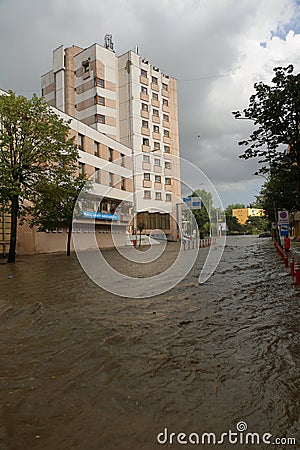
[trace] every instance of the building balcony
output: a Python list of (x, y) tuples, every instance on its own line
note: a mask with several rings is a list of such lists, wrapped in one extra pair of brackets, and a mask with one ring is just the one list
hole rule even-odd
[(163, 89), (161, 90), (161, 94), (164, 98), (165, 97), (169, 98), (169, 94), (168, 90)]
[(162, 183), (154, 183), (154, 189), (159, 190), (163, 189), (162, 188)]
[(140, 93), (140, 99), (144, 101), (145, 102), (149, 102), (149, 95), (144, 93)]
[(162, 173), (162, 167), (160, 166), (156, 166), (155, 164), (154, 168), (154, 172), (157, 173)]
[(141, 127), (141, 134), (143, 135), (150, 136), (150, 129), (148, 128)]
[(146, 85), (150, 84), (149, 83), (149, 82), (148, 78), (141, 75), (140, 76), (140, 83)]
[(142, 110), (141, 111), (141, 117), (147, 119), (149, 119), (150, 115), (148, 111)]
[(164, 152), (164, 158), (168, 160), (171, 160), (172, 158), (172, 154), (170, 153)]
[(146, 188), (152, 188), (152, 182), (147, 180), (143, 180), (143, 187)]
[(151, 84), (151, 89), (154, 91), (159, 92), (159, 88), (158, 84), (152, 83)]
[(167, 128), (168, 130), (170, 127), (170, 122), (168, 121), (163, 120), (162, 124), (163, 128)]
[(152, 115), (152, 122), (155, 123), (160, 123), (160, 117), (158, 116)]
[(153, 132), (152, 135), (153, 139), (156, 140), (160, 140), (161, 138), (161, 134), (159, 133)]
[(142, 151), (145, 152), (150, 152), (150, 146), (148, 145), (142, 145)]
[(151, 171), (151, 163), (147, 163), (143, 162), (142, 165), (142, 169), (146, 171)]
[(152, 98), (151, 103), (151, 105), (157, 108), (161, 107), (160, 106), (160, 102), (157, 100), (153, 100)]
[(170, 137), (164, 136), (163, 137), (163, 142), (166, 144), (170, 144), (171, 142), (171, 141)]
[(162, 107), (162, 111), (168, 113), (170, 112), (170, 110), (169, 106), (163, 104)]
[(165, 184), (164, 187), (165, 191), (172, 191), (173, 189), (172, 183), (171, 185)]

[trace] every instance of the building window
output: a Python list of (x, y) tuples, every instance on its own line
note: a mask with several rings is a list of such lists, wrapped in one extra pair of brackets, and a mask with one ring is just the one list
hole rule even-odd
[(171, 169), (171, 163), (169, 161), (165, 161), (165, 169)]
[(94, 181), (96, 183), (100, 183), (100, 170), (95, 168)]
[(168, 99), (163, 98), (163, 105), (168, 106), (169, 105), (168, 100)]
[(101, 114), (97, 114), (96, 117), (98, 123), (100, 123), (104, 124), (105, 122), (105, 116)]
[(108, 158), (109, 162), (112, 162), (113, 160), (113, 150), (112, 148), (108, 148)]
[(160, 150), (160, 143), (158, 142), (154, 142), (154, 150)]
[(145, 77), (146, 79), (147, 77), (147, 71), (143, 69), (141, 69), (141, 76)]
[(163, 114), (163, 120), (167, 122), (169, 122), (169, 116), (167, 114)]
[(96, 96), (96, 104), (104, 106), (105, 104), (105, 98), (101, 96)]
[(167, 185), (171, 185), (171, 178), (165, 178), (165, 184)]
[(78, 134), (78, 149), (80, 150), (84, 150), (84, 136), (82, 134)]
[(172, 201), (172, 195), (168, 193), (166, 195), (166, 201)]
[(148, 155), (143, 155), (143, 162), (146, 163), (150, 163), (150, 156)]
[(152, 77), (152, 83), (157, 85), (158, 83), (158, 78), (153, 76)]
[(94, 141), (94, 155), (98, 157), (99, 157), (100, 154), (99, 149), (100, 144), (98, 142)]
[(114, 178), (113, 173), (109, 172), (109, 186), (112, 187), (113, 187), (114, 182)]
[(155, 199), (157, 200), (161, 200), (162, 199), (162, 195), (161, 192), (155, 192)]
[(159, 133), (159, 126), (155, 125), (153, 125), (153, 132), (158, 133)]
[(95, 86), (102, 88), (104, 88), (104, 80), (99, 78), (96, 78), (95, 81)]
[(145, 86), (141, 86), (141, 93), (143, 94), (147, 94), (147, 88)]
[(165, 137), (169, 137), (169, 130), (164, 129), (163, 132), (163, 133)]
[(120, 152), (121, 162), (121, 166), (124, 167), (125, 167), (125, 154), (121, 153)]
[(152, 95), (152, 99), (156, 101), (158, 101), (158, 94), (153, 92)]
[(161, 183), (161, 176), (159, 175), (155, 175), (155, 183)]
[(146, 103), (142, 103), (142, 109), (143, 111), (147, 111), (148, 113), (148, 105)]
[(149, 139), (147, 138), (143, 138), (143, 142), (142, 140), (143, 144), (143, 145), (148, 146), (149, 146)]
[(151, 199), (151, 191), (147, 190), (144, 190), (144, 198), (147, 199)]
[(153, 116), (159, 117), (159, 110), (157, 109), (153, 109)]
[(167, 92), (168, 88), (168, 85), (164, 83), (162, 83), (162, 89), (166, 90)]
[(85, 164), (80, 162), (78, 164), (78, 172), (79, 176), (83, 176), (85, 173)]
[(89, 71), (90, 69), (89, 60), (86, 60), (82, 62), (82, 67), (83, 65), (84, 71), (85, 73)]
[(125, 178), (123, 177), (121, 177), (121, 190), (125, 190)]
[(151, 181), (150, 174), (151, 173), (144, 173), (144, 181)]
[(164, 152), (166, 153), (170, 153), (170, 146), (165, 145), (164, 148)]
[(144, 120), (142, 120), (142, 127), (144, 128), (148, 128), (148, 121)]
[(159, 166), (160, 168), (161, 162), (160, 164), (160, 159), (156, 158), (154, 160), (154, 164), (155, 166)]

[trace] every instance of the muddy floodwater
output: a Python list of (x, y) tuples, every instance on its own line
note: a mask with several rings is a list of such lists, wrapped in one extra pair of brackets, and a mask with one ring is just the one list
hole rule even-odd
[[(300, 294), (274, 251), (271, 240), (254, 237), (228, 237), (222, 259), (214, 275), (203, 285), (198, 285), (198, 278), (206, 253), (206, 249), (201, 249), (198, 259), (188, 276), (169, 292), (151, 298), (133, 299), (118, 297), (99, 288), (85, 274), (74, 255), (69, 258), (63, 255), (46, 255), (19, 257), (15, 265), (0, 265), (1, 367), (0, 378), (0, 450), (112, 450), (150, 450), (160, 448), (281, 449), (300, 449), (300, 396)], [(227, 441), (214, 445), (193, 443), (204, 433), (214, 433), (219, 441), (222, 433), (237, 431), (238, 422), (243, 422), (249, 432), (272, 435), (269, 442), (233, 444)], [(169, 244), (166, 251), (165, 261), (174, 259), (177, 244)], [(286, 445), (284, 439), (277, 446), (273, 445), (275, 438), (295, 438), (297, 443)], [(108, 260), (115, 260), (116, 252), (109, 250), (104, 252)], [(179, 440), (192, 439), (186, 445), (178, 442), (178, 433), (186, 433)], [(247, 433), (240, 428), (239, 439)]]

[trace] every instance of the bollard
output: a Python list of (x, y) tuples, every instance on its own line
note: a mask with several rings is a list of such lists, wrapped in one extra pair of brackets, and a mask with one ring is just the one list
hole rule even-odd
[(294, 268), (294, 259), (292, 256), (290, 259), (290, 276), (294, 276), (295, 275)]
[(295, 265), (296, 282), (296, 285), (299, 286), (300, 284), (300, 263), (298, 262), (296, 262)]
[(188, 250), (190, 250), (190, 240), (188, 240)]

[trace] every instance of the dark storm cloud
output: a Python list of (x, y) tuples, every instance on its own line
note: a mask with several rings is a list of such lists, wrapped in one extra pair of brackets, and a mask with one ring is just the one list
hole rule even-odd
[[(138, 45), (141, 55), (178, 80), (178, 91), (181, 151), (183, 157), (193, 162), (208, 175), (220, 190), (221, 196), (229, 202), (242, 201), (239, 195), (243, 195), (245, 204), (253, 200), (253, 194), (259, 183), (253, 174), (257, 168), (255, 161), (243, 161), (237, 157), (244, 150), (237, 145), (237, 141), (246, 138), (251, 130), (251, 125), (235, 121), (231, 112), (246, 107), (254, 82), (262, 79), (269, 83), (274, 65), (293, 63), (297, 66), (299, 55), (299, 35), (287, 34), (285, 41), (271, 31), (284, 28), (287, 33), (297, 14), (299, 8), (294, 1), (284, 0), (166, 0), (141, 1), (137, 0), (113, 0), (109, 2), (98, 0), (54, 0), (50, 1), (34, 0), (1, 0), (0, 5), (0, 51), (1, 57), (0, 88), (11, 89), (28, 96), (34, 91), (40, 92), (40, 75), (51, 68), (52, 50), (62, 44), (66, 46), (74, 44), (86, 47), (96, 42), (102, 44), (105, 33), (112, 33), (117, 54), (121, 54)], [(264, 47), (260, 46), (260, 42), (266, 42)]]

